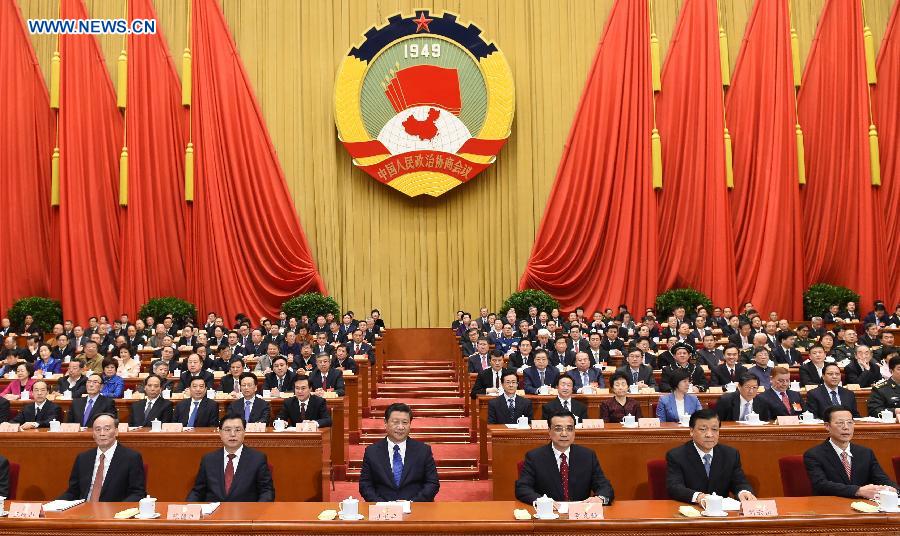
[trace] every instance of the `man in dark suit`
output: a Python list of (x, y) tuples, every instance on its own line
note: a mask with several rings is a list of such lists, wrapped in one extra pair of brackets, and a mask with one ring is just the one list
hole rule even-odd
[(758, 394), (759, 381), (756, 377), (745, 372), (738, 379), (736, 392), (722, 394), (716, 406), (716, 412), (720, 422), (733, 421), (745, 421), (751, 412), (758, 414), (760, 421), (764, 422), (770, 419), (767, 405), (763, 403)]
[(809, 349), (809, 359), (799, 367), (800, 381), (801, 385), (805, 386), (810, 385), (821, 385), (824, 381), (824, 369), (826, 354), (824, 348), (816, 342)]
[(97, 447), (81, 453), (76, 458), (70, 475), (68, 489), (57, 498), (61, 500), (70, 500), (84, 499), (90, 502), (136, 502), (146, 496), (145, 477), (142, 458), (138, 452), (117, 444), (118, 420), (113, 414), (99, 413), (93, 418), (92, 431)]
[(554, 343), (553, 350), (548, 354), (550, 359), (550, 365), (555, 366), (561, 364), (566, 367), (575, 365), (575, 353), (568, 350), (566, 339), (562, 337), (558, 337)]
[(473, 384), (470, 395), (473, 400), (479, 395), (491, 395), (495, 396), (499, 395), (502, 390), (502, 377), (504, 373), (511, 370), (515, 373), (515, 369), (504, 369), (504, 357), (502, 353), (495, 350), (491, 355), (490, 362), (490, 368), (479, 372)]
[(723, 350), (724, 363), (715, 367), (710, 367), (711, 386), (723, 386), (737, 382), (740, 377), (748, 371), (742, 364), (738, 363), (739, 355), (739, 349), (735, 346), (730, 344)]
[(637, 348), (633, 348), (628, 353), (626, 357), (626, 364), (616, 370), (616, 372), (620, 372), (625, 375), (626, 380), (629, 386), (635, 384), (640, 388), (650, 387), (655, 389), (656, 385), (653, 369), (648, 365), (643, 364), (643, 352)]
[(375, 364), (375, 354), (374, 347), (368, 343), (364, 341), (362, 332), (355, 329), (352, 333), (352, 341), (346, 344), (350, 356), (366, 355), (368, 358), (371, 366)]
[(614, 499), (614, 492), (611, 483), (604, 475), (594, 451), (574, 444), (575, 438), (575, 416), (569, 412), (562, 412), (552, 416), (548, 424), (549, 429), (550, 443), (532, 450), (526, 454), (523, 467), (515, 485), (516, 499), (530, 505), (536, 499), (545, 495), (553, 499), (556, 503), (572, 501), (599, 502), (609, 505)]
[(219, 408), (216, 402), (207, 398), (207, 388), (204, 378), (197, 377), (192, 380), (189, 387), (190, 398), (183, 400), (176, 405), (174, 413), (174, 422), (180, 423), (186, 427), (214, 427), (219, 425)]
[(262, 452), (244, 445), (245, 421), (238, 415), (228, 415), (221, 420), (219, 433), (224, 448), (204, 455), (193, 486), (185, 501), (192, 502), (273, 502), (275, 498), (275, 490), (266, 455)]
[(478, 373), (490, 367), (490, 360), (489, 343), (486, 337), (480, 337), (476, 344), (477, 352), (467, 357), (468, 365), (468, 373)]
[(228, 394), (234, 394), (234, 396), (240, 396), (240, 378), (244, 371), (244, 362), (239, 358), (231, 358), (231, 361), (228, 366), (228, 373), (220, 379), (219, 391)]
[(772, 356), (776, 363), (788, 366), (793, 366), (799, 363), (801, 359), (800, 353), (794, 347), (797, 336), (792, 330), (778, 333), (777, 338), (779, 343), (772, 353)]
[(162, 390), (162, 378), (154, 374), (150, 374), (144, 381), (144, 392), (145, 398), (131, 404), (129, 419), (129, 427), (151, 427), (154, 420), (158, 420), (162, 423), (172, 422), (174, 410), (172, 403), (168, 400), (161, 397), (160, 394)]
[(818, 419), (822, 419), (826, 409), (833, 406), (841, 406), (849, 409), (855, 418), (860, 418), (854, 393), (841, 386), (841, 369), (836, 363), (826, 363), (823, 372), (824, 383), (816, 388), (807, 391), (806, 401), (808, 410)]
[(86, 392), (85, 388), (87, 377), (83, 374), (84, 362), (80, 359), (73, 359), (68, 365), (66, 375), (60, 378), (57, 382), (57, 392), (61, 394), (68, 390), (71, 391), (71, 395), (73, 399), (78, 399)]
[(325, 400), (320, 397), (311, 394), (309, 379), (305, 374), (297, 374), (294, 378), (293, 388), (294, 396), (284, 400), (283, 405), (278, 417), (288, 422), (288, 426), (294, 426), (306, 421), (314, 421), (319, 428), (332, 427), (332, 419)]
[(714, 493), (723, 497), (732, 493), (741, 501), (756, 500), (753, 491), (742, 470), (739, 452), (731, 447), (718, 444), (720, 423), (715, 411), (710, 409), (702, 409), (692, 414), (690, 421), (691, 440), (684, 444), (669, 451), (666, 456), (667, 466), (666, 484), (670, 498), (684, 502), (702, 504), (706, 495)]
[(34, 402), (25, 406), (19, 412), (10, 422), (21, 424), (19, 429), (24, 430), (40, 428), (48, 428), (50, 420), (55, 420), (60, 421), (62, 413), (59, 406), (47, 400), (48, 388), (46, 382), (42, 381), (36, 381), (32, 387), (32, 395)]
[(859, 444), (851, 444), (854, 431), (854, 423), (852, 414), (848, 408), (840, 406), (832, 406), (825, 409), (822, 416), (830, 439), (804, 452), (804, 462), (814, 494), (853, 498), (858, 497), (873, 499), (880, 490), (899, 487), (884, 472), (872, 450)]
[(783, 366), (777, 366), (772, 369), (771, 376), (771, 387), (759, 395), (759, 396), (766, 405), (770, 418), (775, 419), (779, 416), (801, 415), (805, 410), (802, 398), (798, 392), (789, 390), (790, 384), (790, 372), (788, 368)]
[(214, 382), (214, 375), (207, 370), (202, 369), (203, 362), (198, 354), (190, 354), (186, 361), (187, 370), (181, 374), (180, 391), (188, 390), (193, 378), (199, 377), (205, 381), (207, 389), (213, 388)]
[(523, 372), (524, 382), (524, 389), (526, 394), (537, 394), (542, 385), (546, 385), (550, 387), (554, 386), (560, 374), (557, 368), (548, 366), (549, 362), (548, 353), (544, 350), (536, 350), (534, 357), (534, 366), (525, 368)]
[(271, 411), (269, 403), (263, 399), (257, 396), (257, 380), (255, 374), (248, 372), (244, 372), (241, 376), (240, 386), (242, 397), (237, 399), (230, 404), (228, 408), (227, 414), (233, 416), (241, 416), (245, 422), (251, 423), (255, 423), (259, 422), (267, 424), (269, 420)]
[(272, 372), (266, 374), (264, 382), (264, 389), (271, 390), (273, 396), (279, 396), (281, 392), (290, 392), (292, 388), (294, 373), (291, 371), (285, 356), (279, 355), (272, 359)]
[(345, 392), (345, 385), (342, 371), (331, 368), (331, 358), (326, 354), (320, 354), (316, 359), (316, 368), (309, 375), (309, 379), (310, 387), (316, 395), (321, 396), (326, 392), (333, 392), (340, 396), (344, 396)]
[(88, 378), (85, 385), (86, 391), (86, 397), (74, 399), (68, 412), (66, 422), (73, 423), (79, 423), (82, 428), (90, 427), (92, 419), (97, 415), (107, 413), (117, 417), (117, 411), (113, 400), (99, 394), (102, 387), (102, 381), (99, 374), (95, 374)]
[(358, 366), (354, 358), (349, 355), (345, 346), (338, 346), (334, 351), (332, 364), (332, 368), (343, 371), (349, 371), (354, 374), (358, 374)]
[(565, 412), (569, 412), (576, 416), (582, 422), (587, 416), (587, 406), (581, 402), (571, 398), (574, 390), (574, 383), (571, 377), (567, 375), (560, 375), (556, 383), (557, 397), (549, 402), (545, 403), (542, 407), (542, 418), (549, 421), (552, 416), (558, 413)]
[(518, 379), (516, 373), (512, 369), (508, 369), (502, 376), (502, 380), (503, 394), (488, 402), (488, 424), (516, 424), (519, 417), (523, 416), (527, 418), (529, 422), (532, 420), (532, 402), (524, 397), (516, 396), (516, 392), (518, 385)]
[(711, 370), (717, 367), (724, 362), (724, 356), (723, 351), (716, 349), (716, 337), (711, 333), (707, 333), (703, 336), (702, 343), (703, 347), (697, 351), (697, 361), (699, 365), (706, 365)]
[(590, 366), (590, 360), (589, 356), (586, 352), (580, 351), (576, 354), (575, 363), (575, 369), (569, 370), (567, 374), (573, 379), (576, 393), (587, 392), (604, 386), (604, 380), (601, 372), (597, 369)]
[(359, 481), (359, 492), (367, 502), (405, 500), (419, 502), (432, 502), (439, 490), (440, 485), (435, 463), (430, 445), (408, 437), (411, 425), (412, 411), (406, 404), (393, 403), (385, 411), (385, 420), (386, 438), (368, 446), (365, 450)]

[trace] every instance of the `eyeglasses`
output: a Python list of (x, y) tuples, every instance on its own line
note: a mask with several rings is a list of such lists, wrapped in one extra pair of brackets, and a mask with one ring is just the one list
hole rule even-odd
[(576, 428), (573, 426), (554, 426), (554, 427), (550, 429), (555, 433), (569, 432), (573, 432)]
[(221, 428), (221, 432), (222, 432), (226, 434), (237, 434), (242, 432), (245, 430), (241, 427), (227, 427), (225, 428)]

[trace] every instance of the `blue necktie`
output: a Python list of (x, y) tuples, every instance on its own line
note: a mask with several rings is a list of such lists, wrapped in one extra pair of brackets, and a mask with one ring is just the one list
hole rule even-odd
[(83, 424), (82, 422), (83, 427), (87, 427), (91, 413), (93, 408), (94, 400), (89, 398), (86, 406), (83, 418)]
[(837, 396), (837, 392), (835, 391), (830, 391), (832, 403), (835, 407), (836, 406), (840, 405), (840, 402)]
[(195, 425), (196, 420), (198, 411), (199, 401), (193, 401), (193, 408), (189, 416), (189, 420), (188, 421), (187, 426), (193, 428)]
[(244, 420), (248, 423), (250, 419), (250, 415), (252, 407), (252, 400), (245, 400), (244, 415)]
[(393, 452), (393, 458), (392, 469), (394, 481), (396, 486), (399, 487), (403, 468), (403, 463), (402, 458), (400, 452), (400, 445), (394, 445)]
[(711, 458), (712, 458), (711, 454), (708, 453), (703, 456), (703, 459), (704, 467), (707, 477), (709, 477), (711, 465)]

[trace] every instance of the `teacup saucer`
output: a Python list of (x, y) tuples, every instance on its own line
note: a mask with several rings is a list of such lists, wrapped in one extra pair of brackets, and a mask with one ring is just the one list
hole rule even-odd
[(554, 520), (559, 518), (560, 517), (558, 513), (554, 513), (549, 516), (539, 516), (538, 514), (534, 514), (533, 517), (540, 520)]
[(141, 514), (139, 513), (134, 516), (135, 519), (155, 519), (161, 516), (161, 512), (154, 512), (153, 514), (147, 515)]
[(878, 510), (880, 511), (878, 512), (889, 513), (900, 513), (900, 506), (897, 507), (892, 509), (887, 509), (879, 505)]
[(363, 514), (358, 513), (354, 516), (346, 516), (342, 514), (339, 514), (339, 519), (342, 520), (347, 521), (351, 521), (360, 520), (364, 518)]
[(701, 511), (701, 515), (707, 517), (727, 517), (728, 513), (724, 511), (716, 513), (710, 512), (703, 510), (705, 511)]

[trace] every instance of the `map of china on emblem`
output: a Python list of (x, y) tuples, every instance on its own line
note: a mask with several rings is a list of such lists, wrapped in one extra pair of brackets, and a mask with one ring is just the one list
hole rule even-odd
[(335, 85), (335, 120), (340, 139), (356, 165), (377, 180), (410, 196), (427, 195), (438, 196), (472, 178), (493, 163), (510, 134), (515, 102), (512, 74), (504, 56), (494, 44), (485, 41), (475, 24), (462, 25), (452, 13), (434, 17), (426, 10), (418, 10), (411, 16), (394, 15), (382, 28), (370, 28), (360, 45), (350, 50), (340, 67)]

